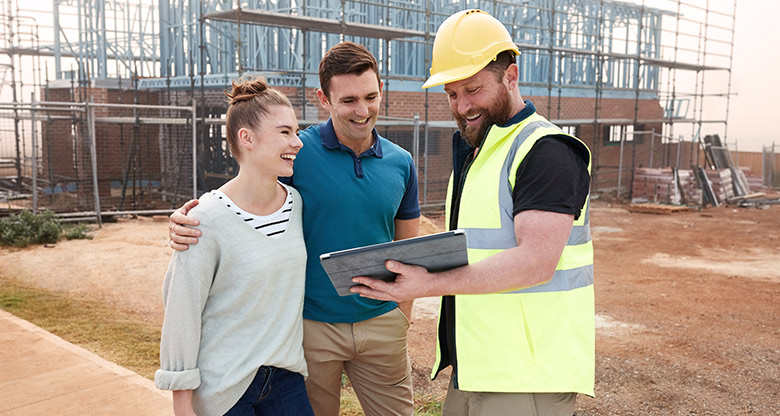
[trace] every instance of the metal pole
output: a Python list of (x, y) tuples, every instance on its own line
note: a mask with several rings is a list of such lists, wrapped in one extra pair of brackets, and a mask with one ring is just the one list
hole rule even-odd
[(96, 156), (96, 142), (95, 125), (94, 121), (95, 117), (94, 112), (94, 107), (92, 104), (92, 96), (86, 104), (89, 130), (89, 140), (92, 172), (93, 188), (95, 204), (95, 210), (98, 226), (102, 228), (102, 219), (101, 214), (99, 192)]
[(420, 118), (418, 113), (415, 113), (413, 120), (414, 120), (413, 125), (413, 156), (415, 167), (417, 170), (419, 165), (419, 132)]
[(197, 199), (197, 135), (196, 102), (193, 96), (191, 112), (192, 110), (192, 177), (193, 192), (192, 190), (193, 199)]
[(551, 103), (552, 91), (552, 80), (554, 69), (554, 53), (553, 48), (555, 45), (555, 36), (556, 32), (555, 21), (555, 10), (556, 12), (555, 0), (551, 0), (550, 9), (550, 23), (548, 45), (548, 61), (547, 100), (547, 117), (552, 119), (552, 107)]
[(61, 58), (61, 46), (60, 35), (61, 29), (59, 19), (60, 21), (59, 12), (59, 0), (53, 0), (53, 11), (54, 33), (54, 50), (53, 50), (55, 61), (55, 79), (62, 79)]
[(762, 145), (762, 182), (763, 186), (768, 187), (768, 182), (767, 177), (768, 179), (767, 170), (767, 162), (768, 152), (766, 146)]
[(650, 149), (649, 166), (652, 170), (653, 165), (654, 147), (655, 133), (653, 128), (651, 132)]
[(683, 139), (683, 136), (678, 136), (678, 142), (676, 159), (675, 164), (675, 169), (679, 169), (680, 158), (681, 152), (681, 147)]
[[(20, 121), (18, 111), (14, 108), (14, 127), (15, 149), (16, 187), (20, 194), (23, 190), (23, 171), (22, 160), (25, 155), (21, 152), (19, 124)], [(16, 69), (15, 65), (16, 59), (14, 54), (9, 55), (10, 61), (9, 67), (11, 74), (11, 81), (12, 101), (15, 106), (17, 103), (17, 92)], [(11, 15), (11, 11), (9, 6), (8, 15), (8, 22), (6, 30), (8, 31), (8, 45), (11, 49), (15, 46), (14, 42), (13, 21), (14, 17)], [(20, 95), (23, 93), (19, 91)]]
[(35, 113), (35, 93), (31, 92), (31, 123), (32, 145), (32, 183), (33, 205), (33, 214), (37, 214), (38, 193), (37, 186), (37, 142), (36, 137), (37, 137)]
[[(424, 109), (425, 113), (424, 138), (425, 141), (424, 146), (423, 195), (422, 199), (423, 205), (427, 204), (428, 176), (428, 162), (429, 128), (429, 89), (425, 89), (424, 95), (425, 95)], [(425, 35), (424, 60), (424, 68), (429, 69), (429, 56), (430, 39), (428, 29), (430, 21), (430, 16), (431, 12), (430, 8), (431, 4), (427, 0), (425, 3), (426, 10), (425, 11), (426, 28)], [(446, 206), (447, 202), (445, 197), (444, 205)], [(444, 226), (449, 226), (448, 224)]]
[(625, 127), (621, 126), (620, 156), (619, 158), (618, 177), (616, 200), (620, 200), (621, 183), (623, 164), (623, 156), (625, 137)]
[(736, 0), (733, 1), (733, 9), (731, 19), (730, 49), (729, 57), (728, 82), (726, 97), (725, 126), (724, 124), (724, 143), (726, 143), (728, 136), (728, 118), (730, 107), (730, 102), (732, 78), (732, 73), (734, 50), (734, 38), (736, 11), (737, 9), (736, 4)]
[[(300, 91), (302, 98), (302, 108), (301, 117), (303, 120), (307, 120), (307, 114), (306, 109), (307, 105), (306, 92), (306, 78), (307, 60), (308, 56), (307, 51), (308, 46), (307, 37), (307, 31), (303, 29), (301, 33), (303, 38), (303, 47), (301, 59), (302, 63), (301, 82), (301, 87)], [(305, 8), (305, 1), (304, 3), (304, 10)]]
[[(637, 41), (637, 50), (635, 68), (635, 104), (633, 124), (633, 129), (636, 130), (638, 126), (639, 101), (640, 89), (642, 61), (641, 60), (642, 50), (643, 30), (645, 30), (644, 24), (645, 12), (645, 1), (643, 0), (641, 6), (638, 24)], [(636, 166), (636, 137), (635, 133), (632, 137), (632, 144), (630, 180), (628, 191), (629, 198), (633, 197), (633, 189)]]
[(603, 37), (605, 13), (604, 8), (604, 0), (599, 0), (599, 16), (597, 36), (595, 69), (595, 92), (594, 119), (593, 123), (594, 133), (594, 149), (592, 161), (593, 168), (591, 176), (591, 184), (590, 189), (594, 191), (598, 191), (600, 161), (599, 157), (601, 148), (603, 144), (603, 128), (599, 122), (601, 99), (603, 94), (602, 87), (602, 78), (604, 62), (602, 58), (602, 41)]

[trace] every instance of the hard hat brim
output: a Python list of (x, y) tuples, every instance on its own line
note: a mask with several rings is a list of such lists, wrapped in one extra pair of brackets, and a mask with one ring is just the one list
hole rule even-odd
[(422, 86), (421, 89), (426, 89), (432, 87), (454, 82), (468, 78), (479, 72), (481, 68), (476, 71), (464, 71), (463, 68), (457, 68), (452, 70), (440, 72), (429, 77)]
[[(424, 83), (420, 89), (426, 89), (432, 87), (466, 79), (476, 74), (485, 67), (478, 68), (472, 67), (459, 67), (446, 71), (442, 71), (430, 76)], [(516, 55), (520, 55), (520, 50), (516, 47), (499, 51), (499, 53), (508, 50), (513, 51)]]

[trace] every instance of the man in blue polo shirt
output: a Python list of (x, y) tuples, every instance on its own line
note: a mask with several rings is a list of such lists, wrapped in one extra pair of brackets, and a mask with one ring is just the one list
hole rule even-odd
[[(305, 385), (316, 416), (337, 416), (339, 411), (342, 370), (346, 372), (366, 415), (411, 415), (413, 411), (411, 368), (406, 349), (406, 339), (412, 302), (398, 304), (353, 296), (339, 297), (320, 264), (318, 255), (327, 252), (412, 237), (418, 234), (420, 216), (416, 170), (409, 153), (378, 135), (374, 128), (380, 107), (382, 86), (375, 57), (362, 46), (345, 41), (330, 49), (319, 64), (320, 88), (317, 92), (320, 103), (331, 115), (327, 122), (307, 129), (299, 134), (304, 146), (297, 156), (294, 174), (288, 181), (300, 192), (304, 201), (303, 226), (308, 254), (304, 308), (304, 347), (309, 375)], [(182, 249), (195, 242), (198, 230), (177, 225), (198, 225), (185, 215), (194, 204), (191, 200), (171, 216), (171, 248)]]

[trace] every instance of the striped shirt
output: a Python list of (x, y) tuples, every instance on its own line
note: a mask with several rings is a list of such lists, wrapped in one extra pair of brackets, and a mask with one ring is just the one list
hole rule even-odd
[(241, 218), (245, 223), (268, 237), (273, 239), (281, 237), (287, 228), (289, 221), (293, 205), (292, 194), (287, 186), (282, 184), (287, 191), (287, 196), (285, 202), (280, 209), (270, 215), (262, 216), (249, 213), (239, 207), (221, 191), (212, 189), (211, 194), (218, 198), (225, 206)]

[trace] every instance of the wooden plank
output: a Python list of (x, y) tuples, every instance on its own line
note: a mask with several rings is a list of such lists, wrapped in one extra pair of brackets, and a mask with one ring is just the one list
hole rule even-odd
[(682, 212), (689, 211), (689, 208), (686, 206), (668, 205), (645, 203), (639, 204), (632, 204), (627, 207), (627, 210), (630, 212), (642, 213), (663, 214), (668, 215), (677, 212)]
[(33, 209), (31, 207), (13, 204), (9, 202), (10, 203), (4, 203), (0, 204), (0, 211), (5, 212), (12, 213), (22, 211), (29, 210)]
[(751, 199), (760, 198), (766, 196), (766, 194), (762, 192), (756, 192), (758, 193), (753, 193), (745, 195), (739, 196), (735, 196), (731, 198), (728, 199), (728, 202), (735, 202), (747, 199)]

